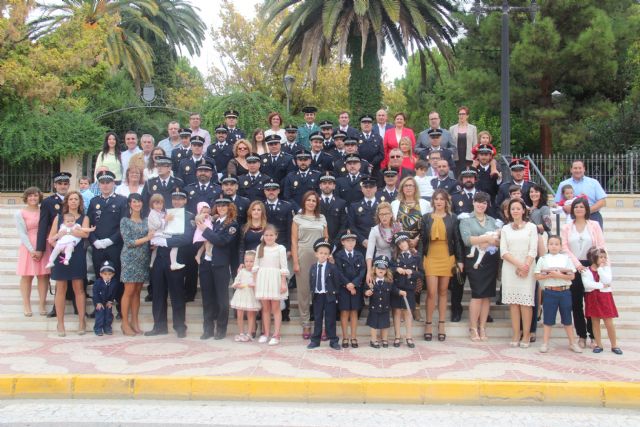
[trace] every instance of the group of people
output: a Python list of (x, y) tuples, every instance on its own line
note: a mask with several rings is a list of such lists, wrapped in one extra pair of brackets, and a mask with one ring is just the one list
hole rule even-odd
[[(276, 111), (267, 117), (268, 129), (257, 129), (250, 140), (236, 127), (239, 111), (227, 110), (214, 138), (200, 126), (200, 114), (191, 114), (188, 129), (172, 121), (168, 126), (168, 137), (156, 144), (151, 134), (138, 138), (134, 131), (125, 133), (126, 150), (121, 152), (117, 135), (108, 132), (96, 163), (93, 185), (88, 177), (79, 178), (80, 191), (69, 191), (71, 175), (62, 171), (53, 178), (54, 193), (46, 199), (38, 188), (28, 188), (24, 195), (26, 207), (15, 215), (22, 241), (18, 268), (26, 315), (31, 315), (30, 294), (32, 278), (37, 276), (41, 314), (46, 314), (45, 299), (49, 274), (56, 283), (55, 310), (59, 335), (66, 335), (64, 320), (65, 297), (74, 300), (80, 321), (78, 333), (85, 332), (85, 290), (94, 264), (93, 297), (96, 335), (112, 334), (112, 308), (116, 308), (124, 335), (142, 334), (138, 312), (143, 284), (147, 282), (155, 326), (144, 335), (168, 334), (167, 297), (171, 302), (173, 328), (179, 337), (186, 337), (185, 304), (195, 299), (199, 282), (203, 299), (203, 338), (225, 339), (230, 308), (236, 309), (239, 331), (234, 340), (279, 344), (282, 321), (289, 321), (289, 290), (295, 288), (303, 337), (312, 349), (327, 339), (333, 348), (358, 347), (357, 326), (362, 310), (368, 307), (367, 325), (371, 328), (371, 347), (389, 347), (388, 331), (393, 319), (394, 333), (391, 345), (414, 347), (413, 322), (421, 320), (421, 294), (426, 290), (423, 340), (446, 340), (446, 313), (451, 290), (451, 322), (461, 321), (463, 288), (468, 278), (472, 294), (469, 306), (469, 336), (472, 341), (487, 341), (490, 304), (501, 278), (501, 303), (509, 305), (513, 329), (512, 346), (528, 347), (535, 339), (539, 305), (544, 306), (544, 351), (548, 351), (548, 337), (559, 308), (573, 351), (583, 350), (589, 332), (594, 349), (602, 349), (598, 319), (604, 319), (614, 352), (619, 352), (611, 319), (617, 316), (610, 289), (611, 276), (598, 212), (607, 196), (596, 181), (585, 176), (584, 162), (574, 161), (571, 178), (562, 183), (556, 198), (559, 211), (569, 217), (559, 236), (551, 236), (551, 213), (546, 189), (525, 179), (526, 162), (516, 159), (509, 164), (510, 178), (499, 173), (490, 134), (468, 123), (469, 108), (459, 107), (459, 122), (448, 130), (441, 128), (438, 112), (429, 113), (430, 127), (415, 136), (400, 112), (389, 125), (385, 110), (360, 117), (360, 130), (351, 127), (349, 112), (340, 112), (337, 125), (327, 121), (315, 124), (315, 107), (305, 107), (305, 124), (285, 125)], [(261, 317), (261, 335), (256, 335), (257, 317)], [(342, 343), (336, 328), (340, 320)], [(579, 338), (573, 339), (572, 322)]]

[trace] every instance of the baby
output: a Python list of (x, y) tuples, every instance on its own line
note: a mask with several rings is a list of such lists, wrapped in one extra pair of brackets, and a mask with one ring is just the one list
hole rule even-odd
[[(204, 251), (208, 259), (211, 259), (212, 255), (212, 249), (213, 245), (207, 240), (202, 236), (203, 232), (196, 228), (193, 238), (193, 243), (200, 242), (205, 242), (199, 249), (195, 257), (197, 263), (200, 264), (200, 260)], [(212, 228), (212, 222), (210, 214), (211, 210), (209, 205), (205, 202), (199, 202), (197, 205), (197, 210), (198, 214), (195, 218), (196, 223), (203, 221), (207, 228)]]
[(61, 253), (65, 253), (61, 264), (68, 265), (75, 247), (82, 239), (73, 235), (72, 232), (75, 230), (80, 230), (89, 233), (95, 230), (95, 227), (84, 228), (79, 224), (77, 224), (74, 215), (70, 213), (63, 214), (63, 223), (56, 235), (57, 239), (55, 246), (52, 251), (48, 263), (45, 268), (53, 268), (56, 259)]
[(562, 198), (557, 204), (557, 208), (553, 209), (553, 213), (560, 215), (564, 215), (567, 223), (572, 223), (572, 219), (570, 213), (570, 207), (574, 201), (578, 198), (583, 198), (587, 199), (587, 195), (581, 194), (576, 196), (573, 188), (569, 183), (561, 188)]
[[(472, 245), (469, 253), (466, 258), (473, 258), (477, 250), (479, 256), (474, 264), (474, 269), (478, 269), (479, 266), (486, 252), (493, 254), (497, 251), (498, 247), (491, 245), (485, 249), (481, 249), (480, 245)], [(491, 237), (498, 238), (498, 233), (494, 231), (495, 232), (487, 232), (483, 234)]]
[[(164, 209), (164, 197), (160, 194), (153, 194), (150, 199), (149, 204), (151, 208), (148, 217), (148, 227), (150, 231), (154, 231), (153, 237), (150, 242), (152, 246), (158, 246), (162, 240), (172, 237), (164, 231), (169, 221), (173, 219), (172, 215), (166, 213)], [(175, 247), (170, 249), (170, 270), (178, 270), (184, 268), (185, 265), (177, 262), (177, 254), (179, 248)], [(152, 266), (155, 260), (157, 248), (152, 250), (150, 265)]]

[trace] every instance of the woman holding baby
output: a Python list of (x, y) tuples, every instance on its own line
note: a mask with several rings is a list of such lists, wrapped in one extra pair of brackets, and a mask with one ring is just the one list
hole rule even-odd
[(460, 234), (465, 247), (464, 268), (470, 283), (472, 293), (469, 308), (470, 323), (469, 328), (470, 339), (475, 342), (488, 340), (486, 332), (486, 325), (490, 307), (490, 299), (496, 296), (496, 283), (499, 261), (500, 228), (495, 219), (487, 215), (487, 209), (490, 202), (490, 196), (483, 192), (476, 192), (473, 198), (473, 211), (469, 216), (460, 221)]

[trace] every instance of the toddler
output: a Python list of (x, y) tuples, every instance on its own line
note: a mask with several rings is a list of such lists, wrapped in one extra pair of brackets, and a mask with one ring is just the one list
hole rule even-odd
[[(234, 340), (237, 342), (247, 342), (252, 341), (252, 337), (255, 332), (256, 320), (256, 313), (261, 309), (261, 305), (255, 296), (255, 285), (252, 271), (256, 255), (256, 251), (246, 251), (244, 255), (244, 266), (239, 270), (232, 286), (235, 290), (230, 303), (231, 307), (237, 310), (238, 329), (239, 331)], [(248, 325), (246, 333), (244, 326), (244, 314), (246, 310)]]
[(77, 224), (74, 215), (70, 213), (63, 214), (63, 222), (56, 236), (58, 238), (49, 258), (49, 261), (45, 268), (53, 268), (56, 259), (61, 253), (65, 254), (62, 260), (62, 264), (69, 265), (70, 260), (75, 247), (82, 239), (71, 234), (74, 230), (78, 230), (90, 233), (94, 231), (95, 227), (82, 228), (80, 224)]
[(93, 286), (93, 302), (95, 306), (95, 318), (94, 331), (97, 336), (112, 335), (112, 327), (113, 317), (112, 310), (113, 304), (116, 298), (117, 283), (112, 283), (112, 280), (115, 275), (115, 266), (107, 259), (100, 268), (100, 278), (96, 280)]
[[(492, 255), (499, 249), (495, 246), (491, 245), (486, 248), (487, 249), (482, 249), (480, 245), (472, 245), (469, 253), (466, 258), (473, 258), (477, 250), (479, 256), (474, 264), (474, 269), (478, 269), (486, 252), (488, 252)], [(483, 235), (491, 236), (497, 239), (499, 234), (495, 231), (487, 232)]]
[[(164, 207), (164, 197), (160, 194), (155, 194), (151, 196), (149, 204), (151, 209), (150, 210), (148, 218), (148, 227), (150, 231), (154, 231), (153, 237), (149, 243), (153, 246), (157, 246), (160, 239), (165, 239), (172, 236), (164, 231), (167, 225), (167, 223), (173, 219), (172, 215), (165, 212)], [(178, 247), (170, 248), (170, 259), (171, 263), (170, 268), (172, 270), (178, 270), (184, 268), (185, 265), (177, 262)], [(151, 255), (150, 266), (153, 266), (155, 259), (157, 249), (154, 248)]]
[(586, 195), (582, 194), (576, 196), (573, 188), (569, 183), (561, 188), (562, 199), (557, 203), (557, 207), (552, 212), (558, 215), (563, 215), (567, 224), (572, 223), (572, 219), (570, 214), (565, 211), (565, 207), (570, 207), (574, 200), (578, 198), (583, 198), (588, 199)]
[(415, 170), (416, 174), (415, 178), (418, 188), (420, 196), (423, 199), (430, 201), (434, 190), (431, 184), (432, 177), (427, 176), (427, 171), (429, 166), (427, 162), (423, 160), (418, 160), (415, 165)]
[[(207, 258), (211, 260), (213, 244), (203, 237), (203, 231), (196, 228), (193, 238), (193, 243), (204, 242), (204, 243), (199, 249), (195, 257), (197, 263), (200, 264), (200, 260), (204, 251)], [(212, 229), (213, 226), (210, 214), (211, 212), (210, 206), (205, 202), (199, 202), (197, 205), (197, 210), (198, 214), (195, 218), (196, 223), (197, 222), (203, 221), (207, 228)]]

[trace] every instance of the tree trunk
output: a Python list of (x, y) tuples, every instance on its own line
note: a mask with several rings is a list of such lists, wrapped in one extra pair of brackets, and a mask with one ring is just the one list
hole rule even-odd
[(349, 43), (349, 52), (351, 56), (349, 86), (349, 100), (352, 117), (356, 119), (364, 114), (374, 114), (382, 105), (381, 67), (377, 52), (377, 44), (375, 36), (370, 33), (361, 63), (361, 42), (362, 38), (358, 36), (352, 36)]
[[(540, 136), (542, 153), (544, 158), (549, 158), (552, 153), (552, 134), (549, 119), (544, 117), (540, 119)], [(551, 79), (546, 75), (542, 77), (540, 84), (540, 103), (541, 107), (547, 109), (552, 107), (551, 83)]]

